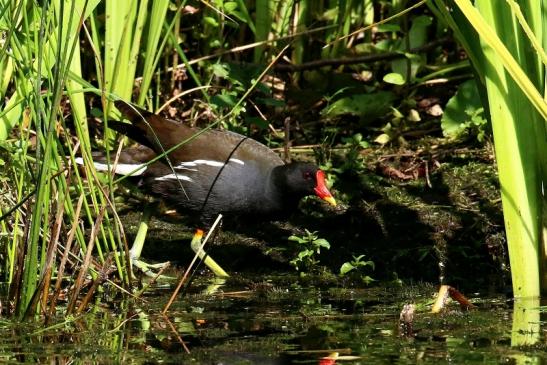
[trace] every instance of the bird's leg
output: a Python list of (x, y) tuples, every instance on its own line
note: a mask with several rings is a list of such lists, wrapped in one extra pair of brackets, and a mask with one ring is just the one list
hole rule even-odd
[[(161, 270), (170, 263), (166, 262), (155, 264), (150, 264), (146, 263), (140, 259), (141, 254), (148, 229), (148, 225), (150, 221), (152, 210), (149, 204), (146, 204), (144, 208), (143, 213), (135, 239), (133, 244), (129, 252), (129, 255), (132, 266), (134, 266), (140, 270), (148, 276), (152, 277), (156, 277), (156, 273), (152, 270)], [(161, 276), (161, 278), (169, 278), (165, 276)]]
[(204, 251), (201, 243), (203, 235), (203, 231), (201, 229), (197, 229), (192, 239), (191, 244), (192, 249), (199, 257), (203, 261), (206, 266), (210, 268), (213, 273), (218, 277), (229, 277), (225, 270)]

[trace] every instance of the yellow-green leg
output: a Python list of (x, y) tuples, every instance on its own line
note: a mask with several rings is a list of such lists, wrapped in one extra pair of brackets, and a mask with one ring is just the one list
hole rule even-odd
[[(147, 233), (152, 211), (149, 204), (146, 204), (143, 211), (143, 215), (139, 224), (139, 227), (133, 244), (129, 252), (129, 256), (131, 261), (132, 266), (134, 266), (140, 270), (148, 276), (153, 277), (157, 275), (153, 270), (160, 270), (170, 263), (168, 262), (161, 263), (155, 264), (149, 264), (141, 260), (140, 258), (144, 244)], [(165, 276), (161, 276), (161, 278), (170, 278)]]
[(199, 228), (194, 235), (191, 242), (191, 247), (194, 252), (198, 255), (200, 259), (202, 259), (205, 265), (210, 268), (213, 273), (218, 277), (229, 277), (228, 273), (202, 249), (201, 244), (202, 238), (204, 232)]

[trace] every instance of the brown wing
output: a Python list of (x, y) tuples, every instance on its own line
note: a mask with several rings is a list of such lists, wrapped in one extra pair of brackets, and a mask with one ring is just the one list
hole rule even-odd
[(112, 128), (136, 141), (149, 147), (156, 151), (158, 154), (174, 146), (181, 141), (188, 139), (194, 135), (198, 130), (194, 129), (152, 113), (141, 108), (127, 103), (119, 99), (115, 104), (125, 118), (131, 122), (131, 124), (116, 122), (111, 123)]
[(169, 155), (174, 162), (181, 161), (189, 161), (203, 159), (224, 162), (231, 158), (247, 161), (255, 161), (272, 166), (283, 164), (282, 160), (266, 146), (254, 140), (233, 132), (213, 130), (203, 130), (192, 128), (119, 100), (115, 102), (116, 107), (121, 111), (125, 118), (131, 121), (136, 130), (129, 127), (120, 127), (117, 122), (115, 129), (140, 143), (152, 148), (156, 153), (160, 154), (180, 144), (178, 148)]

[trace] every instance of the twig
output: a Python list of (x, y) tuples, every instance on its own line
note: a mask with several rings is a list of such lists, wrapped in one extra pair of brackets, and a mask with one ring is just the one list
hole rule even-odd
[(85, 296), (82, 300), (79, 306), (76, 311), (77, 314), (81, 314), (91, 300), (96, 290), (101, 283), (105, 282), (109, 275), (113, 271), (109, 271), (112, 265), (112, 253), (105, 261), (101, 270), (98, 275), (93, 281), (91, 286), (88, 290)]
[(68, 260), (69, 253), (74, 240), (74, 236), (78, 226), (79, 218), (84, 199), (84, 194), (82, 193), (79, 198), (74, 216), (74, 220), (72, 224), (72, 228), (70, 229), (62, 258), (58, 268), (57, 277), (53, 294), (51, 299), (49, 312), (49, 316), (46, 316), (46, 326), (49, 319), (55, 312), (56, 302), (61, 290), (61, 284), (63, 279), (65, 267)]
[(189, 349), (184, 342), (174, 326), (168, 317), (162, 311), (162, 315), (167, 322), (171, 330), (175, 335), (177, 338), (177, 339), (182, 346), (188, 355), (189, 353), (190, 355), (190, 351)]
[(80, 267), (80, 271), (76, 280), (74, 290), (66, 310), (67, 314), (72, 314), (75, 308), (77, 298), (82, 287), (84, 277), (86, 274), (90, 264), (91, 260), (92, 253), (95, 241), (99, 232), (99, 228), (103, 218), (106, 212), (106, 206), (103, 206), (100, 210), (98, 215), (92, 228), (88, 244), (86, 250), (86, 254), (82, 266)]
[(201, 244), (189, 266), (186, 270), (174, 291), (168, 302), (163, 309), (162, 314), (166, 314), (170, 307), (174, 301), (183, 284), (188, 276), (192, 268), (199, 257), (199, 255), (203, 250), (203, 248), (214, 231), (220, 222), (222, 218), (222, 216), (220, 213), (213, 224), (209, 230), (207, 235)]
[(290, 117), (286, 117), (284, 121), (285, 136), (284, 137), (285, 142), (284, 145), (284, 158), (286, 163), (290, 163), (291, 162), (290, 149), (291, 145), (290, 136), (290, 124), (291, 120)]
[[(274, 71), (285, 72), (295, 72), (315, 69), (327, 66), (331, 66), (348, 65), (362, 63), (370, 63), (380, 61), (385, 61), (407, 57), (405, 53), (397, 52), (384, 52), (386, 53), (370, 54), (354, 57), (316, 60), (300, 64), (278, 64), (274, 66)], [(419, 47), (416, 47), (409, 50), (410, 53), (420, 53), (434, 48), (451, 40), (449, 37), (444, 37), (425, 44)]]

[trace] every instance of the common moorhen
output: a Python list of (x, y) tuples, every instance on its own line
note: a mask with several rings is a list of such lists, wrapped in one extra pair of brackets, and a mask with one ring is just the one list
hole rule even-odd
[[(218, 214), (268, 217), (286, 214), (295, 209), (302, 197), (314, 194), (335, 206), (335, 200), (325, 184), (325, 173), (313, 164), (300, 162), (285, 164), (277, 154), (264, 145), (252, 139), (233, 132), (212, 129), (200, 130), (165, 118), (119, 100), (114, 104), (131, 124), (109, 120), (109, 127), (129, 137), (142, 145), (124, 150), (120, 156), (115, 173), (141, 177), (140, 185), (163, 199), (183, 214), (194, 213), (206, 228)], [(198, 230), (191, 245), (196, 250), (203, 232)], [(109, 170), (108, 164), (94, 162), (98, 170)], [(215, 267), (213, 271), (220, 276), (228, 276), (220, 267)], [(217, 266), (208, 256), (205, 262), (209, 267)], [(147, 163), (163, 154), (156, 162)]]

